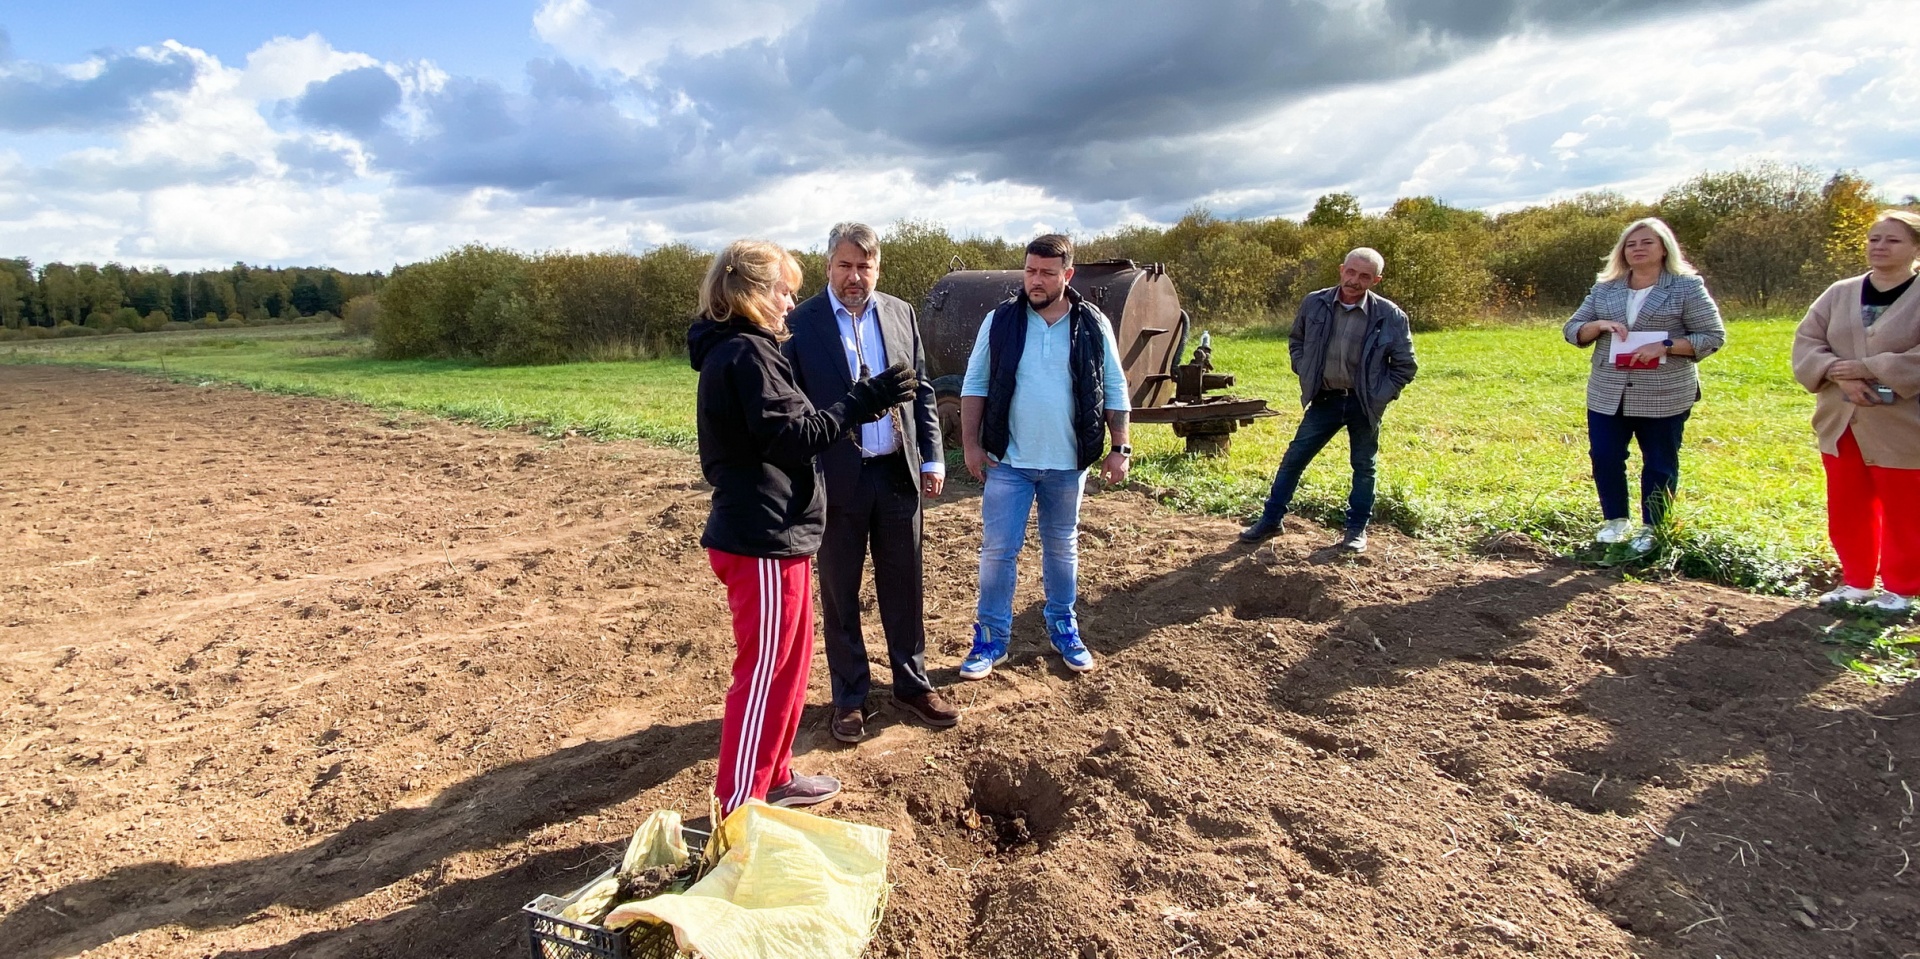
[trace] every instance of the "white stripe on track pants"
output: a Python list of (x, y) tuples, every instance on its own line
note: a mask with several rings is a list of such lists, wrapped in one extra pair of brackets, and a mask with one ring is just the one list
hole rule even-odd
[(811, 557), (773, 559), (744, 556), (708, 549), (710, 565), (727, 590), (736, 645), (731, 684), (725, 698), (716, 789), (724, 815), (751, 798), (764, 799), (771, 786), (785, 784), (791, 777), (791, 750), (804, 707), (813, 652)]

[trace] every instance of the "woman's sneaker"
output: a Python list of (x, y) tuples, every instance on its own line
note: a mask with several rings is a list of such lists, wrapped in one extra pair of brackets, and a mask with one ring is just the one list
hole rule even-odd
[(1632, 525), (1628, 518), (1606, 520), (1595, 535), (1595, 541), (1604, 544), (1614, 544), (1625, 542), (1629, 537)]
[(1049, 624), (1049, 632), (1052, 643), (1069, 669), (1075, 672), (1086, 672), (1092, 670), (1095, 664), (1092, 655), (1081, 640), (1077, 625), (1068, 623)]
[(1837, 588), (1818, 597), (1817, 605), (1848, 604), (1862, 604), (1874, 599), (1876, 595), (1874, 590), (1851, 587), (1843, 584)]
[(833, 777), (825, 775), (815, 775), (811, 776), (794, 773), (788, 783), (770, 788), (765, 801), (774, 806), (791, 808), (815, 805), (835, 798), (842, 791), (841, 783)]
[(1912, 604), (1908, 597), (1892, 592), (1882, 592), (1878, 596), (1864, 604), (1868, 608), (1885, 612), (1900, 613), (1905, 613), (1910, 611)]
[(1629, 547), (1635, 554), (1644, 554), (1650, 552), (1654, 548), (1656, 535), (1652, 526), (1644, 525), (1634, 532), (1629, 542)]
[(1008, 657), (1007, 641), (1003, 639), (995, 642), (984, 625), (976, 623), (974, 627), (974, 638), (972, 648), (963, 661), (958, 671), (960, 677), (969, 680), (983, 679), (990, 674), (994, 667), (1006, 661)]

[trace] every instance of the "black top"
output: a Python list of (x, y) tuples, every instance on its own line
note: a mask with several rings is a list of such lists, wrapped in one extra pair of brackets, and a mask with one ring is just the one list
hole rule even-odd
[(704, 476), (713, 489), (712, 505), (701, 542), (704, 547), (738, 555), (768, 558), (791, 558), (814, 554), (821, 544), (825, 501), (817, 479), (814, 457), (871, 414), (852, 397), (816, 410), (795, 384), (792, 369), (771, 333), (737, 317), (722, 324), (700, 318), (688, 331), (690, 363), (699, 373), (696, 416), (700, 459)]
[(1913, 285), (1915, 277), (1909, 277), (1906, 281), (1892, 288), (1883, 291), (1876, 288), (1869, 277), (1862, 285), (1861, 302), (1863, 306), (1890, 306)]

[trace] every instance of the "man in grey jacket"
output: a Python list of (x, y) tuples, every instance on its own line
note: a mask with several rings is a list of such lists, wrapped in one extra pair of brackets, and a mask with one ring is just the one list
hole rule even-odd
[(1384, 273), (1384, 259), (1377, 251), (1363, 247), (1348, 253), (1340, 270), (1341, 284), (1309, 294), (1302, 302), (1289, 335), (1290, 366), (1300, 381), (1305, 413), (1277, 471), (1260, 518), (1239, 535), (1244, 543), (1260, 543), (1277, 535), (1305, 469), (1326, 444), (1344, 428), (1349, 436), (1353, 477), (1340, 548), (1357, 554), (1366, 550), (1368, 524), (1374, 504), (1379, 427), (1385, 409), (1414, 378), (1417, 370), (1408, 317), (1396, 304), (1371, 292)]

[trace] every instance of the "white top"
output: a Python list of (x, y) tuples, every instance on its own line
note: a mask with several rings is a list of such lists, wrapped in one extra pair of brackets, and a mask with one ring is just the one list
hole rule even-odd
[(1638, 315), (1645, 301), (1654, 287), (1650, 285), (1646, 288), (1629, 291), (1628, 318), (1627, 326), (1632, 329), (1636, 324)]

